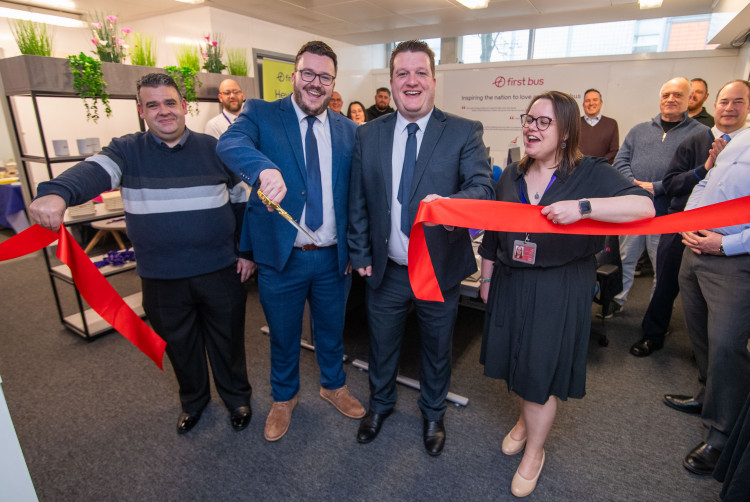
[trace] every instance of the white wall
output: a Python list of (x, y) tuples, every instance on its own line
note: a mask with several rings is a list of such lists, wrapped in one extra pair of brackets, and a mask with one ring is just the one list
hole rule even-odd
[[(747, 76), (749, 48), (743, 49), (644, 54), (617, 56), (526, 61), (510, 63), (489, 63), (469, 65), (441, 65), (437, 70), (438, 89), (436, 93), (436, 105), (447, 111), (482, 121), (485, 127), (485, 143), (489, 146), (495, 159), (503, 159), (509, 141), (520, 135), (521, 129), (518, 117), (525, 109), (532, 96), (548, 90), (558, 90), (570, 93), (582, 104), (583, 92), (592, 87), (601, 91), (604, 102), (602, 113), (618, 120), (621, 143), (633, 125), (649, 120), (659, 113), (659, 91), (663, 83), (676, 76), (704, 78), (708, 83), (710, 95), (705, 105), (709, 113), (713, 114), (716, 93), (727, 81)], [(513, 97), (519, 98), (475, 102), (462, 99), (467, 96)], [(531, 79), (531, 84), (508, 86), (509, 79), (514, 78), (516, 82), (525, 77)], [(497, 78), (505, 78), (506, 85), (500, 88), (494, 85)], [(387, 76), (387, 70), (375, 70), (374, 74)]]

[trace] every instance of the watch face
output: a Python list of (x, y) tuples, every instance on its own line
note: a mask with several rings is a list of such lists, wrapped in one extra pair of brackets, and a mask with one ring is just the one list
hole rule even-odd
[(586, 200), (582, 200), (580, 201), (579, 202), (579, 210), (581, 214), (587, 214), (591, 213), (591, 206), (590, 201)]

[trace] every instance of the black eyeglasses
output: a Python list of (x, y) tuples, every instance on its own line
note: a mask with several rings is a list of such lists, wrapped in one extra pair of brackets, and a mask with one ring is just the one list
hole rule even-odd
[(330, 86), (333, 82), (335, 80), (335, 76), (330, 75), (326, 73), (320, 74), (314, 72), (310, 70), (305, 69), (303, 70), (298, 70), (298, 72), (303, 81), (308, 82), (313, 82), (317, 76), (319, 79), (321, 84), (325, 86)]
[(527, 127), (535, 122), (538, 129), (542, 131), (547, 129), (554, 120), (546, 116), (534, 117), (528, 114), (522, 114), (520, 117), (521, 122), (523, 127)]
[(225, 91), (220, 91), (220, 93), (226, 96), (233, 95), (237, 95), (241, 93), (243, 91), (239, 90), (227, 90)]

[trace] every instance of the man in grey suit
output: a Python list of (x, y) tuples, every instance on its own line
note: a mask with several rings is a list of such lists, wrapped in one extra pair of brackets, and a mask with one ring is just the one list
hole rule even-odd
[(357, 438), (360, 443), (368, 443), (376, 437), (384, 421), (396, 404), (396, 382), (399, 356), (407, 314), (412, 304), (416, 307), (422, 342), (419, 406), (424, 418), (424, 445), (429, 455), (438, 456), (442, 451), (446, 440), (443, 419), (446, 409), (445, 399), (450, 385), (452, 333), (457, 311), (460, 282), (477, 270), (468, 230), (434, 225), (425, 229), (425, 237), (445, 303), (416, 300), (409, 282), (407, 253), (410, 229), (420, 203), (446, 197), (480, 199), (493, 199), (490, 164), (482, 138), (483, 130), (481, 123), (447, 114), (434, 107), (436, 81), (434, 54), (424, 41), (401, 42), (393, 51), (390, 60), (391, 85), (398, 112), (358, 127), (353, 155), (349, 197), (349, 243), (352, 266), (367, 282), (367, 306), (370, 334), (369, 374), (371, 395), (368, 412), (361, 422)]

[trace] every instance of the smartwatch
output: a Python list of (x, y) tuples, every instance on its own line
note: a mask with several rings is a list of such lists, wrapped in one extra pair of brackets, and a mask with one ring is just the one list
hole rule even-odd
[(579, 207), (579, 211), (582, 217), (585, 217), (589, 215), (592, 211), (590, 201), (587, 199), (582, 199), (578, 201)]

